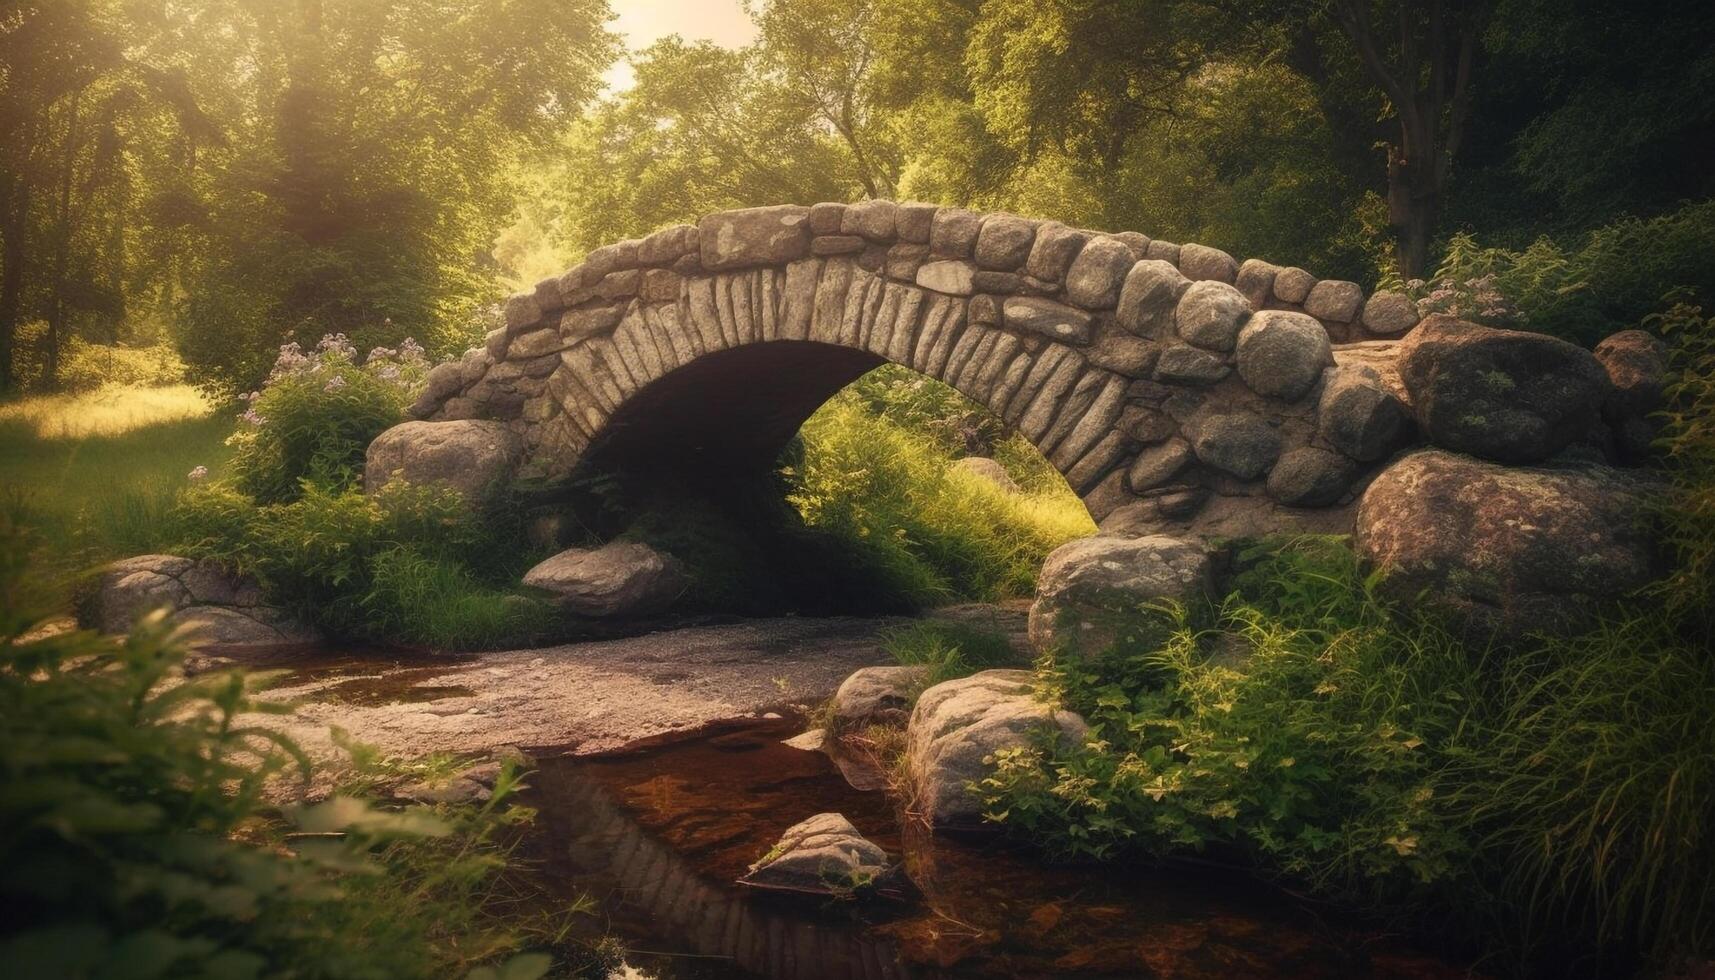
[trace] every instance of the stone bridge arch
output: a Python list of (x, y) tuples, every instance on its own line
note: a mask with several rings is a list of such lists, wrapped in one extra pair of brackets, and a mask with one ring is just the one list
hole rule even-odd
[[(1392, 292), (1365, 298), (1360, 287), (1253, 260), (1241, 264), (1218, 249), (1072, 228), (1060, 223), (922, 204), (872, 200), (854, 204), (789, 205), (729, 211), (594, 250), (582, 264), (507, 301), (504, 325), (462, 358), (436, 367), (411, 415), (427, 423), (486, 419), (523, 476), (565, 479), (587, 458), (765, 463), (827, 397), (875, 365), (894, 362), (946, 383), (1016, 427), (1063, 474), (1097, 520), (1133, 528), (1188, 528), (1221, 533), (1298, 525), (1320, 510), (1350, 503), (1362, 473), (1393, 450), (1406, 422), (1388, 367), (1388, 343), (1418, 321), (1410, 300)], [(410, 466), (411, 454), (388, 454), (385, 443), (408, 436), (397, 429), (379, 438), (370, 455)]]

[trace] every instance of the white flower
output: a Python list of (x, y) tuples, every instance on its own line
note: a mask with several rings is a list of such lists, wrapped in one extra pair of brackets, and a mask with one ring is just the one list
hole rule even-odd
[(200, 482), (204, 480), (208, 477), (209, 472), (206, 466), (198, 465), (188, 473), (188, 479), (192, 482)]

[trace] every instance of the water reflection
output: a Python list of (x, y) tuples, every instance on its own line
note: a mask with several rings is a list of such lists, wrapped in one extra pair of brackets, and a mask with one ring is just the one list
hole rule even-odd
[[(792, 719), (748, 724), (607, 759), (545, 759), (532, 791), (546, 870), (570, 890), (582, 889), (601, 899), (608, 926), (631, 947), (630, 975), (669, 978), (764, 977), (775, 978), (1008, 977), (1455, 977), (1467, 973), (1377, 937), (1324, 922), (1250, 880), (1218, 872), (1048, 865), (995, 839), (951, 841), (912, 830), (902, 833), (885, 794), (853, 790), (825, 757), (778, 744), (802, 727)], [(841, 812), (867, 836), (904, 861), (922, 896), (912, 904), (868, 906), (746, 893), (729, 884), (791, 824), (824, 810)]]

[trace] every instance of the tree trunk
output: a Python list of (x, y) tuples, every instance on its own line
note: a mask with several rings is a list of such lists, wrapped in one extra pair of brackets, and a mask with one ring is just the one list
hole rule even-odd
[(1388, 187), (1389, 221), (1394, 240), (1394, 252), (1401, 276), (1407, 280), (1425, 278), (1431, 237), (1438, 217), (1440, 188), (1421, 186), (1423, 175), (1412, 166), (1400, 146), (1389, 145), (1388, 150)]
[(71, 201), (77, 146), (79, 114), (82, 90), (72, 92), (67, 119), (65, 142), (61, 156), (60, 210), (52, 282), (52, 293), (47, 316), (46, 348), (42, 381), (43, 387), (50, 389), (57, 387), (58, 379), (60, 341), (65, 329), (66, 308), (64, 290), (69, 266), (71, 239), (73, 235)]
[(22, 175), (13, 175), (9, 192), (0, 204), (3, 209), (3, 226), (4, 243), (0, 258), (3, 268), (0, 272), (0, 395), (12, 392), (16, 385), (16, 340), (21, 310), (27, 260), (26, 241), (30, 195), (28, 186)]

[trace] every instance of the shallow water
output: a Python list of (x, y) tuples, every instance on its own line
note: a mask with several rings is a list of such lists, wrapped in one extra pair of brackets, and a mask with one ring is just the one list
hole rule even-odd
[[(593, 759), (543, 758), (527, 800), (541, 811), (531, 845), (563, 897), (585, 891), (599, 901), (606, 926), (631, 949), (631, 974), (664, 978), (1145, 977), (1207, 978), (1456, 977), (1467, 973), (1390, 941), (1319, 918), (1251, 879), (1224, 872), (1049, 865), (995, 838), (948, 840), (902, 826), (886, 793), (853, 790), (824, 755), (780, 745), (804, 726), (793, 718), (721, 725), (694, 737)], [(905, 903), (862, 904), (750, 893), (730, 883), (792, 824), (826, 810), (839, 812), (904, 864), (921, 895)]]

